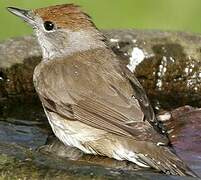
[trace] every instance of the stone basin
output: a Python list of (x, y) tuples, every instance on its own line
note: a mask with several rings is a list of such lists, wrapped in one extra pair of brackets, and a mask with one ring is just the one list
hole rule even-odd
[[(47, 179), (147, 179), (196, 179), (188, 177), (176, 177), (165, 175), (149, 169), (140, 169), (131, 163), (124, 161), (122, 162), (104, 157), (84, 155), (80, 152), (64, 146), (54, 137), (33, 87), (32, 78), (33, 69), (41, 59), (41, 53), (35, 40), (32, 36), (10, 39), (0, 44), (0, 171), (0, 178), (5, 179)], [(172, 115), (164, 123), (169, 131), (169, 137), (174, 149), (177, 153), (189, 166), (194, 171), (201, 176), (201, 112), (201, 108), (200, 65), (201, 36), (185, 33), (129, 30), (103, 31), (108, 39), (108, 43), (112, 48), (116, 54), (120, 56), (125, 64), (133, 63), (131, 68), (139, 79), (146, 90), (157, 113), (161, 115)]]
[[(15, 101), (15, 104), (4, 104), (5, 109), (0, 118), (0, 169), (1, 171), (0, 178), (10, 177), (12, 179), (24, 179), (28, 178), (33, 179), (65, 179), (67, 178), (74, 179), (141, 179), (195, 179), (196, 178), (185, 177), (176, 177), (164, 175), (152, 170), (146, 169), (148, 170), (140, 169), (131, 163), (124, 161), (123, 162), (104, 157), (96, 156), (84, 155), (79, 152), (72, 151), (69, 147), (66, 147), (54, 137), (40, 105), (36, 105), (28, 103), (18, 104)], [(201, 160), (197, 158), (200, 156), (200, 145), (198, 145), (196, 141), (190, 143), (190, 148), (185, 146), (185, 143), (190, 141), (194, 137), (194, 133), (186, 137), (186, 133), (177, 133), (173, 131), (169, 134), (174, 148), (180, 157), (198, 174), (201, 172)], [(173, 118), (166, 123), (167, 127), (174, 129), (178, 126), (182, 131), (186, 131), (190, 130), (188, 122), (182, 123), (182, 125), (175, 123), (170, 123), (169, 121), (173, 121), (177, 122), (181, 116), (178, 117), (174, 115), (175, 111), (170, 112), (174, 114)], [(191, 107), (184, 107), (176, 110), (178, 111), (186, 112), (185, 116), (189, 113), (193, 114), (196, 110), (196, 119), (198, 111)], [(185, 138), (185, 142), (180, 139)], [(192, 112), (190, 112), (188, 108), (190, 108)], [(199, 118), (199, 122), (201, 122), (201, 118)], [(174, 127), (169, 127), (169, 124)], [(43, 146), (48, 144), (50, 146)], [(201, 114), (200, 109), (199, 112)]]

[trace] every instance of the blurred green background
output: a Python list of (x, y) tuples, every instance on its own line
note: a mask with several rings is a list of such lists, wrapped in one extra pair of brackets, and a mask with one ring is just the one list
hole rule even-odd
[(5, 10), (5, 7), (10, 6), (15, 6), (28, 9), (42, 7), (56, 4), (67, 3), (75, 3), (81, 5), (85, 11), (89, 13), (93, 18), (97, 26), (100, 28), (108, 29), (113, 28), (126, 28), (149, 29), (174, 30), (201, 33), (201, 0), (43, 0), (35, 0), (31, 1), (25, 0), (0, 0), (0, 23), (1, 21), (0, 30), (0, 40), (2, 40), (10, 37), (19, 36), (31, 33), (31, 29), (23, 23), (16, 17), (12, 15)]

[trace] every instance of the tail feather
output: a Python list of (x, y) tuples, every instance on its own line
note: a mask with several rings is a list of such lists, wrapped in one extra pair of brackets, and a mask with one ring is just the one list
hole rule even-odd
[(169, 148), (164, 146), (158, 146), (154, 144), (151, 144), (151, 149), (149, 144), (147, 148), (150, 148), (151, 151), (145, 151), (147, 152), (142, 154), (141, 151), (138, 155), (138, 157), (151, 167), (158, 170), (163, 172), (167, 174), (173, 175), (186, 176), (198, 177), (193, 171), (188, 168), (186, 164), (181, 160), (172, 152), (171, 152)]

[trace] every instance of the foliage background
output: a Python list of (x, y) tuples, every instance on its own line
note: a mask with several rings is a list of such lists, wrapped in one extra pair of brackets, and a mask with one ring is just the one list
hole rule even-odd
[(43, 0), (35, 0), (31, 1), (27, 0), (1, 0), (0, 3), (0, 40), (15, 36), (18, 36), (31, 33), (31, 29), (17, 18), (12, 15), (6, 11), (5, 7), (10, 6), (16, 6), (22, 8), (30, 9), (52, 5), (66, 3), (75, 3), (81, 5), (85, 11), (89, 13), (92, 17), (99, 28), (109, 29), (114, 28), (126, 28), (149, 29), (174, 30), (179, 31), (187, 31), (191, 32), (200, 33), (201, 31), (201, 0)]

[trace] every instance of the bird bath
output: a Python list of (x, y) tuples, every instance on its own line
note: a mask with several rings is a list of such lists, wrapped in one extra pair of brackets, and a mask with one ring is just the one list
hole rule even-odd
[[(34, 68), (41, 58), (41, 54), (36, 42), (33, 37), (23, 37), (8, 40), (0, 44), (0, 158), (1, 178), (11, 177), (14, 179), (21, 178), (38, 179), (45, 178), (64, 179), (68, 178), (77, 179), (125, 179), (185, 179), (182, 177), (174, 177), (165, 175), (149, 170), (143, 170), (130, 163), (117, 161), (105, 157), (82, 155), (80, 152), (70, 148), (66, 148), (54, 137), (43, 111), (40, 103), (35, 93), (32, 82), (32, 74)], [(201, 75), (200, 63), (201, 36), (183, 33), (176, 33), (153, 31), (146, 31), (127, 30), (123, 31), (103, 31), (108, 38), (108, 42), (116, 54), (122, 57), (122, 61), (126, 66), (130, 63), (137, 76), (146, 90), (151, 101), (155, 109), (158, 113), (166, 113), (163, 111), (171, 111), (172, 119), (165, 122), (166, 126), (171, 129), (170, 138), (175, 151), (195, 172), (201, 176), (201, 114), (201, 110), (187, 106), (179, 108), (180, 106), (189, 105), (196, 107), (200, 107), (201, 92), (200, 81)], [(50, 146), (43, 146), (48, 143)]]

